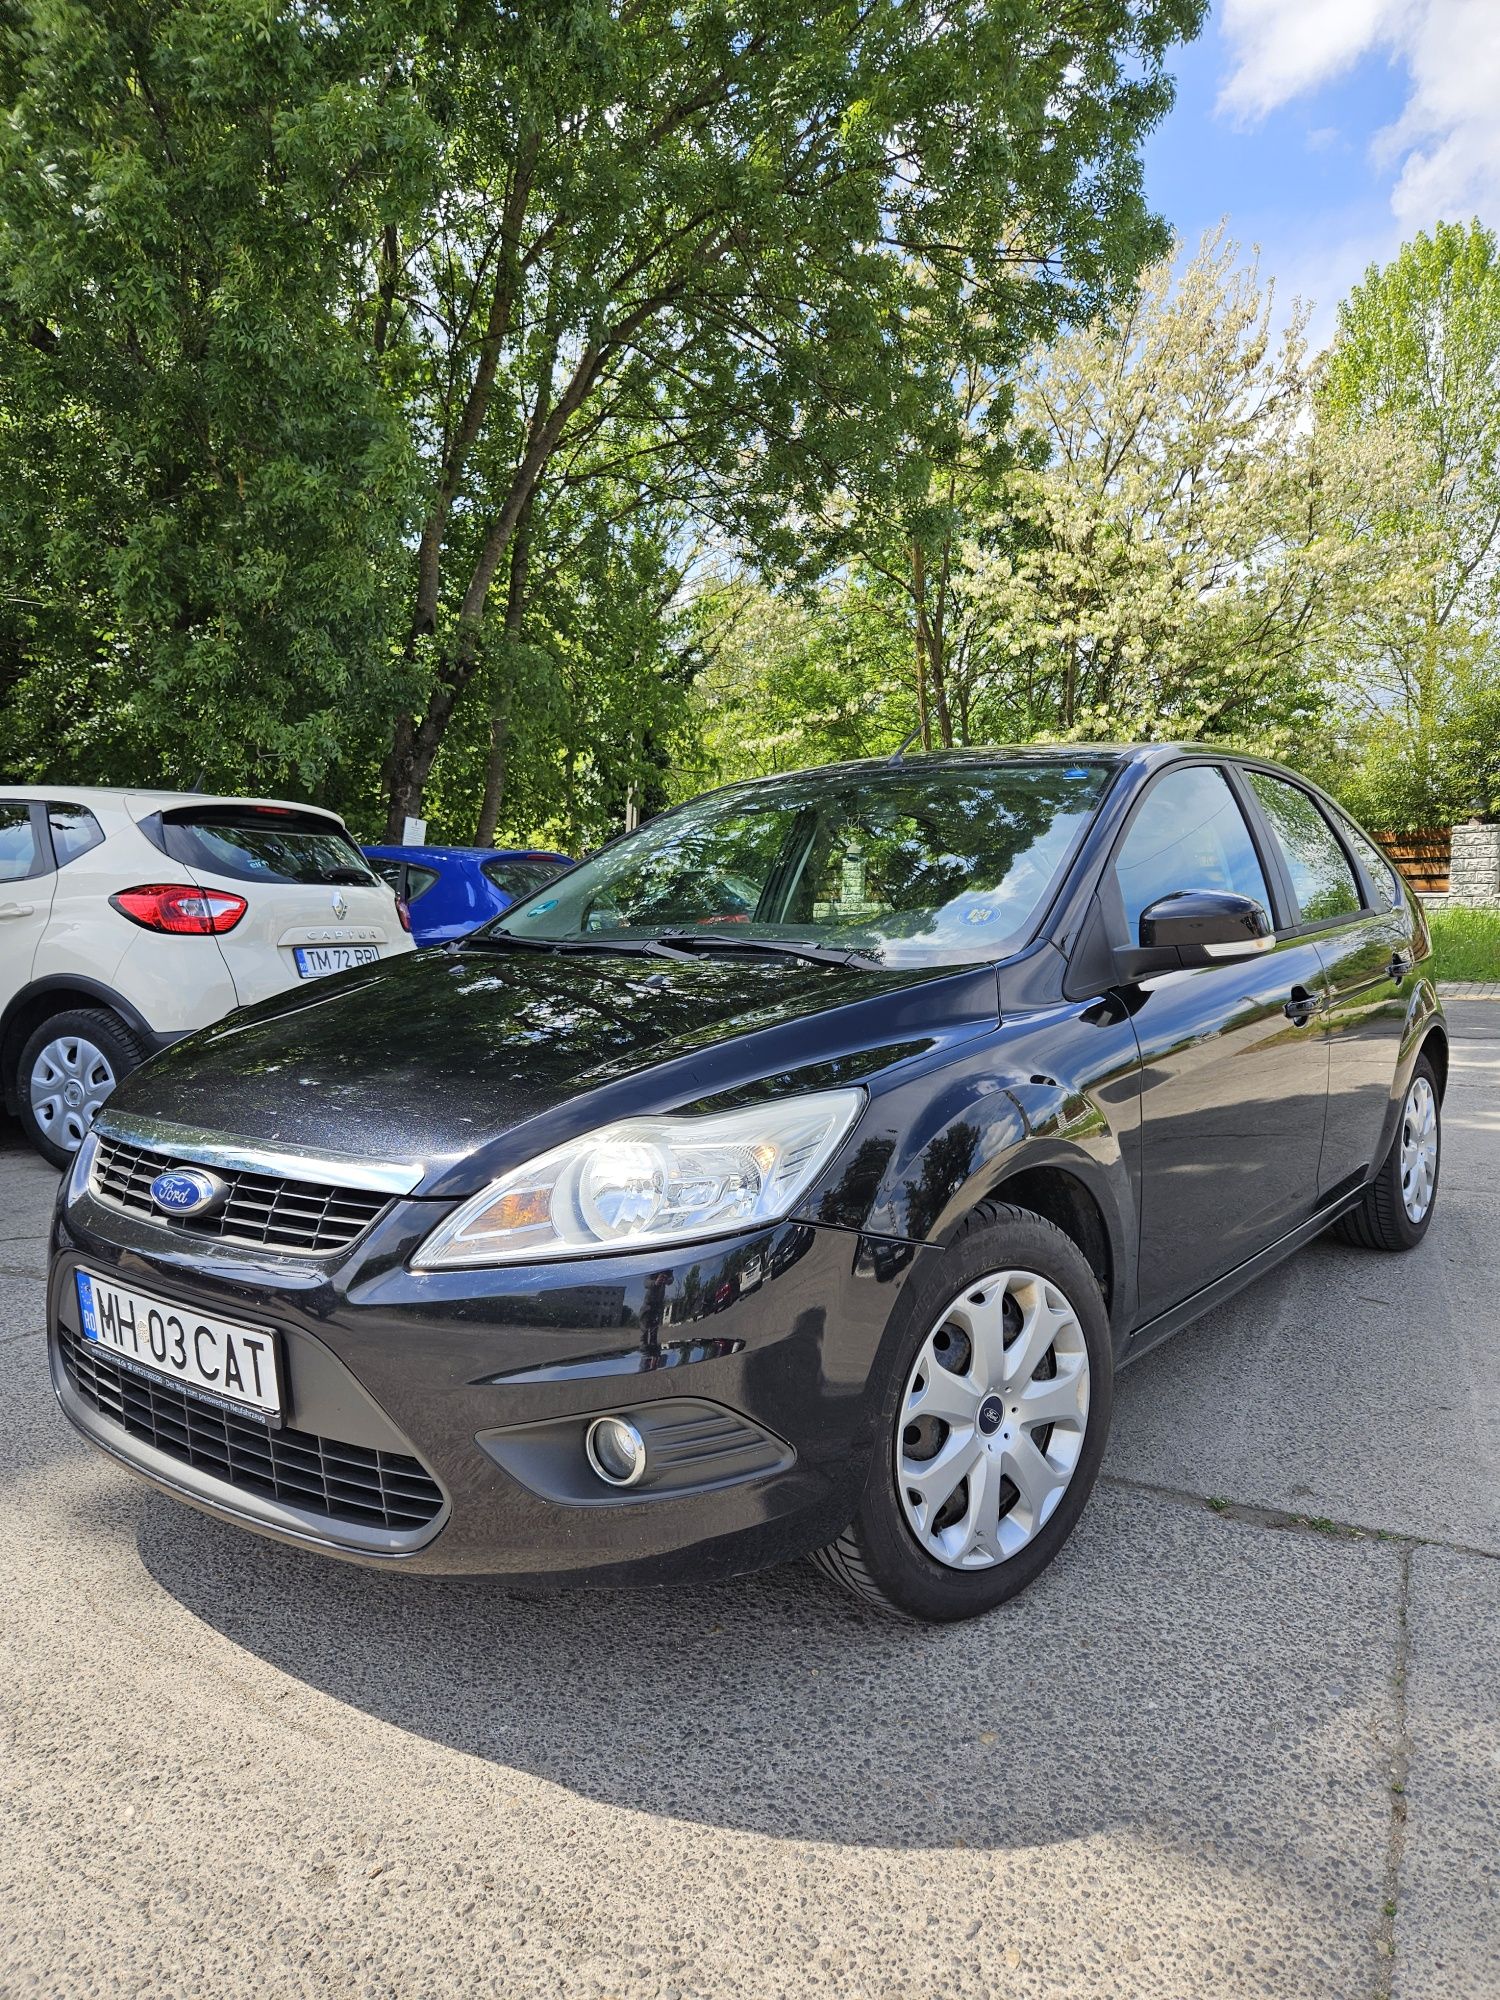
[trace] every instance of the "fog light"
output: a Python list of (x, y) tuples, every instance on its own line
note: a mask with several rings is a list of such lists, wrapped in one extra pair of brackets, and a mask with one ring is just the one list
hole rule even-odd
[(646, 1470), (647, 1456), (645, 1441), (636, 1426), (627, 1419), (619, 1416), (607, 1416), (593, 1420), (587, 1431), (585, 1441), (586, 1454), (593, 1470), (606, 1483), (619, 1487), (632, 1486), (640, 1480)]

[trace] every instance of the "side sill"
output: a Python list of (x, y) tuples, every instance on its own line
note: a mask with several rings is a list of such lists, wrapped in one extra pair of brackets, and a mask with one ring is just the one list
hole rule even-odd
[(1126, 1366), (1217, 1305), (1223, 1303), (1327, 1229), (1343, 1213), (1357, 1204), (1367, 1185), (1362, 1179), (1319, 1208), (1312, 1216), (1231, 1271), (1132, 1331), (1121, 1365)]

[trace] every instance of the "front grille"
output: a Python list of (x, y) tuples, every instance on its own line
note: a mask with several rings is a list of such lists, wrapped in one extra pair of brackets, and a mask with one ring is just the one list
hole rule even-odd
[(202, 1165), (198, 1161), (143, 1149), (101, 1134), (93, 1172), (93, 1191), (107, 1205), (141, 1215), (190, 1236), (305, 1253), (326, 1254), (352, 1245), (389, 1203), (390, 1194), (241, 1170), (215, 1169), (230, 1188), (225, 1206), (208, 1217), (166, 1216), (154, 1206), (149, 1190), (153, 1179), (170, 1169)]
[(170, 1381), (138, 1374), (63, 1325), (58, 1334), (61, 1357), (70, 1383), (83, 1400), (131, 1434), (187, 1465), (243, 1490), (356, 1526), (407, 1532), (429, 1525), (443, 1508), (443, 1494), (415, 1457), (337, 1441), (293, 1429), (271, 1431), (256, 1422), (196, 1401)]

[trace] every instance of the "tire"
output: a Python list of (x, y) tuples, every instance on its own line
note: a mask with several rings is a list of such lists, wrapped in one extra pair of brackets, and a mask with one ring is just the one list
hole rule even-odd
[[(1370, 1181), (1359, 1203), (1334, 1223), (1332, 1234), (1358, 1247), (1390, 1252), (1410, 1251), (1422, 1241), (1433, 1218), (1441, 1160), (1441, 1112), (1436, 1075), (1427, 1057), (1419, 1055), (1409, 1082), (1391, 1148)], [(1425, 1151), (1427, 1172), (1424, 1177), (1414, 1171)]]
[[(1097, 1280), (1078, 1246), (1058, 1227), (1027, 1210), (994, 1203), (976, 1209), (959, 1236), (902, 1300), (903, 1328), (880, 1413), (872, 1465), (858, 1512), (844, 1534), (811, 1557), (815, 1565), (869, 1606), (920, 1622), (951, 1623), (988, 1612), (1020, 1592), (1053, 1560), (1073, 1530), (1097, 1476), (1111, 1417), (1113, 1360), (1108, 1317)], [(1027, 1401), (1055, 1412), (1054, 1420), (1016, 1418)], [(941, 1499), (954, 1468), (972, 1464), (957, 1490)], [(1028, 1328), (1029, 1368), (1016, 1348)], [(927, 1499), (915, 1481), (932, 1482)]]
[(34, 1148), (59, 1169), (67, 1166), (83, 1139), (92, 1117), (124, 1078), (145, 1059), (149, 1051), (119, 1017), (104, 1009), (69, 1009), (44, 1021), (23, 1044), (17, 1068), (16, 1091), (21, 1123)]

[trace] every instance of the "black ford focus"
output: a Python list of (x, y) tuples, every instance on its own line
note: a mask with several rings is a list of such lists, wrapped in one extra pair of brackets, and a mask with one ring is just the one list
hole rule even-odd
[(344, 975), (229, 1018), (146, 1065), (103, 1110), (65, 1185), (55, 1227), (49, 1328), (54, 1384), (67, 1416), (103, 1449), (178, 1497), (265, 1534), (373, 1565), (620, 1585), (717, 1578), (808, 1553), (864, 1599), (921, 1619), (960, 1619), (1012, 1596), (1057, 1553), (1085, 1505), (1106, 1442), (1115, 1369), (1330, 1226), (1371, 1249), (1413, 1248), (1433, 1216), (1447, 1046), (1421, 910), (1377, 847), (1323, 795), (1279, 767), (1210, 750), (1154, 747), (948, 753), (835, 767), (728, 788), (661, 816), (454, 946)]

